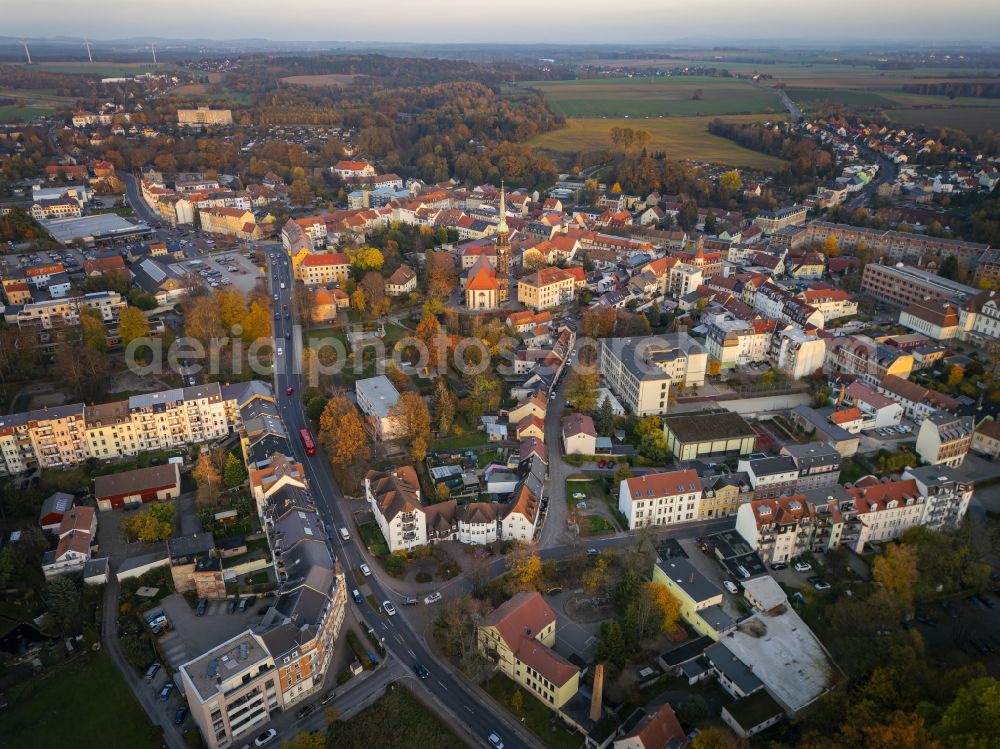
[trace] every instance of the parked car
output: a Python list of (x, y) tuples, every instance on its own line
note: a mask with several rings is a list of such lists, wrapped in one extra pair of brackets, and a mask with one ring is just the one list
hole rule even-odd
[(207, 599), (203, 598), (198, 601), (195, 613), (199, 617), (204, 616), (207, 606)]
[(155, 662), (146, 670), (145, 677), (147, 681), (152, 681), (162, 666), (161, 662)]
[(787, 569), (788, 566), (787, 563), (781, 562), (777, 562), (770, 565), (771, 570), (776, 571)]
[(572, 495), (574, 500), (575, 499), (579, 500), (586, 499), (587, 494), (581, 492), (577, 492)]
[(396, 614), (396, 609), (390, 601), (387, 600), (382, 603), (382, 607), (388, 616), (393, 616)]
[(831, 588), (831, 584), (821, 579), (818, 579), (811, 583), (816, 591), (822, 591), (827, 590)]
[(402, 605), (414, 605), (418, 603), (418, 599), (414, 597), (405, 597), (401, 602)]
[(159, 696), (159, 700), (162, 702), (166, 702), (168, 699), (174, 688), (174, 684), (172, 682), (168, 682), (161, 690)]
[(800, 561), (795, 563), (794, 570), (798, 572), (806, 572), (811, 570), (812, 568), (810, 563), (804, 561)]
[(277, 736), (277, 729), (271, 728), (258, 736), (254, 742), (257, 747), (265, 746)]
[(367, 564), (363, 563), (359, 566), (361, 571), (364, 576), (371, 576), (372, 572), (370, 568)]
[(358, 589), (354, 589), (350, 592), (355, 603), (360, 604), (364, 601)]
[(180, 706), (177, 710), (174, 717), (174, 724), (179, 726), (183, 724), (188, 712), (188, 708), (184, 706)]
[(420, 679), (427, 679), (430, 675), (429, 671), (421, 664), (417, 662), (414, 667), (415, 672)]
[(429, 605), (435, 603), (441, 600), (443, 598), (439, 592), (434, 592), (424, 598), (424, 604)]
[(724, 580), (723, 585), (728, 592), (732, 594), (738, 594), (739, 590), (736, 584), (729, 580)]
[(320, 700), (320, 705), (325, 705), (332, 701), (336, 696), (336, 689), (332, 689), (323, 694)]

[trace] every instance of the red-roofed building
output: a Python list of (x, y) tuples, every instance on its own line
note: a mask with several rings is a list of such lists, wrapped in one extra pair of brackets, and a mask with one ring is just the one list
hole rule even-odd
[(665, 703), (652, 712), (644, 711), (645, 715), (639, 719), (632, 729), (614, 741), (613, 749), (682, 749), (687, 746), (687, 738), (670, 704)]
[(481, 256), (468, 272), (464, 290), (466, 307), (471, 310), (496, 310), (499, 305), (499, 284), (496, 277), (496, 271), (493, 263)]
[(301, 281), (307, 285), (315, 285), (344, 282), (348, 277), (350, 268), (350, 258), (344, 253), (318, 253), (306, 255), (297, 266), (295, 272), (296, 279)]
[(123, 258), (119, 255), (113, 255), (108, 257), (91, 259), (85, 260), (83, 265), (84, 271), (87, 276), (102, 276), (109, 273), (122, 273), (130, 276), (128, 269), (125, 265)]
[(621, 482), (618, 507), (629, 523), (629, 529), (652, 526), (664, 526), (687, 522), (697, 518), (698, 507), (702, 494), (702, 485), (697, 473), (692, 468), (633, 477)]
[(740, 506), (737, 511), (736, 529), (753, 550), (757, 551), (764, 563), (786, 562), (809, 550), (815, 524), (815, 517), (812, 509), (806, 502), (802, 494), (764, 499), (752, 500)]
[(579, 686), (579, 669), (557, 653), (554, 649), (556, 633), (556, 618), (553, 610), (537, 591), (525, 591), (517, 594), (482, 619), (477, 628), (478, 651), (495, 663), (498, 670), (531, 693), (551, 710), (559, 710), (577, 693)]

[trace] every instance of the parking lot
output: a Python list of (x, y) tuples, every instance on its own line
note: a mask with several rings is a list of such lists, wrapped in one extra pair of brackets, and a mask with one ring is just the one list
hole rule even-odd
[(929, 649), (941, 654), (949, 650), (959, 651), (955, 656), (961, 661), (983, 664), (989, 674), (995, 677), (1000, 676), (1000, 600), (994, 593), (984, 593), (974, 597), (963, 597), (930, 605), (918, 612), (917, 618), (910, 624), (919, 631), (927, 643)]
[(259, 269), (246, 255), (250, 253), (234, 250), (227, 252), (209, 255), (193, 260), (187, 260), (174, 264), (174, 269), (183, 274), (194, 273), (198, 275), (212, 288), (234, 288), (245, 296), (253, 289), (260, 275)]
[(258, 611), (268, 605), (268, 599), (258, 599), (243, 612), (228, 613), (233, 599), (208, 601), (204, 616), (198, 617), (181, 594), (173, 594), (164, 598), (160, 603), (172, 627), (159, 641), (164, 654), (175, 668), (218, 644), (233, 637), (258, 623), (261, 617)]

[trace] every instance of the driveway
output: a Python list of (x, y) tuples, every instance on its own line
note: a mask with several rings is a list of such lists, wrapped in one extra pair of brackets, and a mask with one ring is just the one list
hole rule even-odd
[(175, 593), (163, 598), (160, 604), (171, 623), (171, 629), (158, 640), (173, 668), (178, 667), (190, 659), (258, 624), (261, 618), (257, 611), (270, 599), (259, 599), (244, 612), (229, 613), (229, 605), (232, 599), (208, 602), (204, 617), (197, 617), (182, 595)]

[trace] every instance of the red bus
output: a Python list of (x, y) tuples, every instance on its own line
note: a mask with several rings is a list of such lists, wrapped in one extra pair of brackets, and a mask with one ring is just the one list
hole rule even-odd
[(301, 429), (299, 432), (301, 439), (306, 451), (307, 455), (311, 455), (315, 454), (315, 444), (308, 429)]

